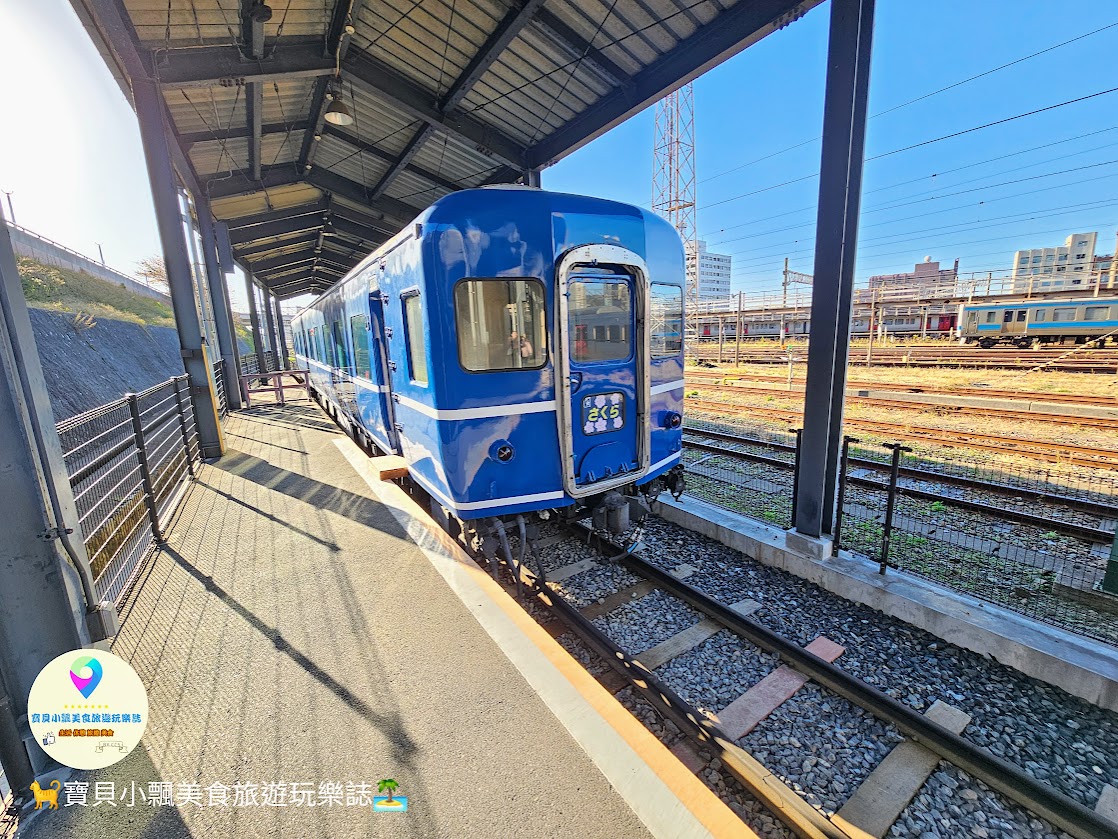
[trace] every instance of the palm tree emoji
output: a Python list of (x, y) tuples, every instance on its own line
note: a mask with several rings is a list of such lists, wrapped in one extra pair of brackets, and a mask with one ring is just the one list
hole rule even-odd
[(387, 799), (386, 804), (390, 804), (394, 803), (393, 797), (393, 793), (398, 787), (398, 783), (393, 779), (383, 779), (378, 782), (378, 792), (387, 792)]

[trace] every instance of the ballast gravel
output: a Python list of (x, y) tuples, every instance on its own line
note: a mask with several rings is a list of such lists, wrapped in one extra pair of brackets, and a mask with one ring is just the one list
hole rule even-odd
[(749, 597), (763, 604), (754, 619), (803, 646), (821, 634), (847, 648), (836, 665), (921, 712), (938, 699), (960, 708), (973, 718), (964, 736), (1093, 809), (1105, 783), (1118, 786), (1118, 713), (1107, 711), (985, 657), (947, 643), (937, 637), (860, 604), (851, 603), (815, 585), (751, 559), (719, 543), (655, 517), (646, 524), (644, 558), (667, 570), (685, 561), (699, 570), (685, 581), (727, 604)]

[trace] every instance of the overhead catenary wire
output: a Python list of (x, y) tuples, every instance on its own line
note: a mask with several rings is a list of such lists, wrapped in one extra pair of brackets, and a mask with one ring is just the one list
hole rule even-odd
[[(919, 96), (869, 116), (871, 120), (896, 111), (939, 94), (1029, 60), (1118, 26), (1117, 21), (1083, 34), (969, 77), (936, 90)], [(820, 135), (732, 168), (700, 180), (701, 183), (723, 176), (779, 155), (818, 141), (822, 139)]]

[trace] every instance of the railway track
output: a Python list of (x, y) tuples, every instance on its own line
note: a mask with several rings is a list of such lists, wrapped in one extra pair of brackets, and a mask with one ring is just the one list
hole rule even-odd
[[(848, 380), (847, 389), (882, 390), (918, 394), (938, 394), (956, 396), (967, 396), (1059, 404), (1071, 404), (1118, 408), (1118, 397), (1083, 394), (1063, 394), (989, 389), (985, 388), (943, 388)], [(736, 376), (688, 370), (686, 376), (688, 382), (693, 380), (697, 383), (720, 381), (735, 379), (750, 381), (765, 381), (787, 383), (787, 376), (768, 376), (757, 374)], [(803, 379), (794, 379), (797, 389), (789, 392), (802, 394)]]
[[(623, 569), (639, 581), (580, 607), (567, 594), (578, 587), (579, 577), (596, 567), (585, 559), (549, 573), (538, 556), (536, 572), (510, 562), (510, 572), (565, 626), (625, 680), (625, 684), (698, 747), (717, 756), (721, 767), (729, 772), (796, 835), (813, 839), (852, 839), (865, 836), (858, 827), (857, 790), (835, 814), (829, 814), (797, 792), (738, 743), (742, 740), (740, 711), (727, 707), (715, 718), (685, 701), (659, 674), (660, 668), (725, 629), (738, 638), (743, 655), (749, 655), (750, 645), (788, 665), (766, 678), (787, 681), (786, 671), (802, 674), (796, 686), (811, 682), (894, 727), (909, 739), (979, 780), (1029, 812), (1034, 813), (1078, 839), (1116, 839), (1118, 829), (1083, 804), (940, 723), (944, 712), (923, 714), (830, 662), (838, 658), (821, 650), (844, 648), (821, 637), (807, 649), (747, 615), (760, 604), (746, 600), (731, 606), (681, 578), (681, 569), (670, 572), (577, 523), (576, 537), (594, 545), (602, 556)], [(633, 639), (619, 640), (595, 624), (613, 625), (610, 617), (618, 611), (637, 608), (654, 624), (652, 612), (672, 605), (698, 613), (702, 620), (645, 650), (633, 650)], [(749, 730), (764, 725), (769, 712), (754, 711)], [(970, 717), (955, 709), (949, 710), (969, 721)], [(751, 691), (747, 691), (738, 702), (747, 701)], [(889, 811), (887, 821), (900, 814)], [(836, 730), (832, 736), (842, 738), (843, 732)]]
[[(985, 416), (1000, 419), (1011, 419), (1059, 425), (1068, 425), (1113, 430), (1116, 426), (1116, 420), (1096, 417), (1083, 417), (996, 408), (965, 406), (956, 406), (851, 395), (847, 393), (846, 402), (898, 409), (945, 413), (963, 413), (974, 416)], [(802, 392), (777, 390), (772, 388), (697, 383), (697, 387), (705, 391), (722, 394), (750, 394), (774, 397), (779, 396), (802, 399)]]
[[(1102, 469), (1118, 469), (1118, 453), (1109, 450), (1023, 439), (1001, 435), (992, 435), (930, 428), (903, 423), (893, 423), (861, 419), (846, 418), (846, 425), (878, 433), (889, 439), (933, 443), (951, 448), (968, 448), (1005, 454), (1010, 453), (1042, 461)], [(768, 417), (788, 422), (798, 422), (802, 417), (802, 412), (791, 410), (738, 405), (734, 403), (688, 398), (685, 403), (689, 408), (708, 411), (721, 416), (738, 416), (747, 415)]]
[[(1030, 370), (1046, 362), (1045, 370), (1051, 372), (1118, 373), (1118, 354), (1110, 350), (1096, 350), (1084, 358), (1057, 360), (1059, 353), (1055, 351), (1037, 350), (972, 350), (952, 351), (938, 350), (931, 352), (914, 348), (905, 350), (887, 349), (875, 349), (869, 367), (944, 367)], [(788, 350), (748, 350), (736, 354), (736, 362), (740, 364), (787, 364)], [(696, 347), (692, 344), (687, 351), (690, 357), (716, 362), (719, 357), (716, 343), (712, 348), (702, 342)], [(735, 354), (732, 346), (728, 351), (724, 349), (721, 363), (735, 362)], [(862, 364), (855, 347), (850, 358), (851, 367)], [(806, 347), (791, 350), (805, 354)]]
[[(1054, 532), (1094, 544), (1110, 545), (1114, 539), (1115, 531), (1020, 509), (1008, 504), (997, 504), (957, 497), (939, 488), (927, 488), (927, 485), (953, 486), (1002, 498), (1029, 499), (1034, 505), (1043, 505), (1080, 515), (1086, 513), (1104, 520), (1118, 519), (1118, 506), (1044, 493), (1037, 493), (1021, 488), (901, 466), (898, 474), (906, 480), (899, 485), (900, 494), (990, 516), (995, 519), (1012, 521), (1037, 527), (1045, 532)], [(732, 459), (763, 464), (788, 472), (795, 468), (792, 460), (727, 446), (757, 447), (793, 454), (795, 448), (728, 433), (685, 427), (685, 448)], [(851, 455), (849, 462), (860, 469), (878, 473), (877, 479), (861, 475), (849, 475), (848, 481), (851, 485), (877, 491), (887, 491), (889, 464)]]

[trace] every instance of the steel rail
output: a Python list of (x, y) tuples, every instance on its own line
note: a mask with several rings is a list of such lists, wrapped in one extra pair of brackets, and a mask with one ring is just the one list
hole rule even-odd
[(959, 768), (1078, 839), (1118, 839), (1118, 827), (1096, 812), (1030, 775), (1015, 765), (996, 756), (930, 720), (926, 717), (755, 621), (741, 615), (725, 605), (631, 553), (619, 561), (633, 573), (654, 583), (760, 648), (778, 656), (822, 686), (892, 724), (900, 731)]
[[(1062, 414), (997, 408), (922, 402), (902, 399), (891, 399), (847, 394), (844, 399), (848, 403), (857, 403), (903, 410), (926, 411), (991, 417), (1003, 419), (1017, 419), (1031, 422), (1088, 427), (1114, 430), (1117, 420), (1101, 417), (1082, 417)], [(695, 383), (695, 387), (710, 392), (721, 394), (745, 394), (803, 400), (803, 393), (799, 391), (782, 391), (771, 388), (757, 388), (741, 385), (726, 385)]]
[[(1091, 543), (1110, 545), (1114, 540), (1115, 532), (1047, 518), (1009, 508), (997, 507), (979, 502), (956, 498), (938, 493), (900, 485), (897, 490), (900, 495), (936, 502), (962, 509), (1003, 519), (1036, 526)], [(757, 462), (775, 466), (789, 471), (793, 470), (793, 464), (776, 458), (695, 442), (685, 441), (685, 447), (735, 459)], [(863, 477), (848, 475), (846, 480), (850, 484), (877, 491), (888, 491), (890, 485)]]
[[(937, 394), (959, 396), (973, 396), (1055, 404), (1086, 404), (1101, 407), (1118, 408), (1118, 398), (1114, 397), (1083, 394), (1063, 394), (1023, 391), (994, 390), (982, 388), (943, 388), (905, 385), (880, 382), (864, 382), (848, 380), (847, 385), (848, 390), (873, 389), (912, 394)], [(760, 374), (750, 374), (746, 376), (728, 376), (723, 374), (692, 370), (686, 372), (685, 378), (763, 381), (787, 383), (787, 376), (768, 376)], [(793, 380), (802, 385), (802, 377)], [(803, 392), (801, 387), (792, 392)]]
[[(906, 477), (948, 484), (1010, 496), (1021, 496), (1074, 509), (1104, 518), (1118, 518), (1118, 506), (1099, 502), (1048, 493), (1029, 488), (984, 481), (922, 469), (902, 466), (899, 473)], [(685, 426), (685, 433), (698, 434), (725, 442), (764, 447), (772, 450), (794, 453), (795, 446), (751, 438), (744, 436)], [(849, 462), (864, 468), (879, 470), (887, 469), (889, 464), (871, 459), (851, 456)]]
[[(939, 429), (852, 418), (846, 418), (848, 425), (891, 434), (899, 439), (937, 443), (952, 448), (968, 448), (1020, 456), (1047, 462), (1067, 464), (1090, 468), (1109, 469), (1118, 468), (1118, 455), (1111, 451), (993, 435), (964, 432), (949, 433)], [(801, 412), (788, 410), (763, 408), (709, 400), (690, 399), (685, 403), (694, 407), (718, 411), (732, 409), (794, 421), (802, 416)]]

